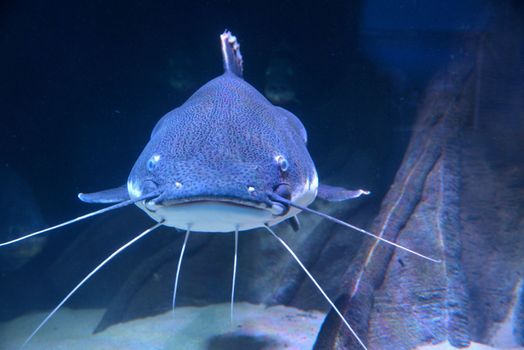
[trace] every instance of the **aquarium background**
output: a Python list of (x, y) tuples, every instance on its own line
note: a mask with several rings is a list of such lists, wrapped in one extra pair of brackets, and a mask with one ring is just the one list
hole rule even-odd
[[(502, 96), (488, 106), (476, 101), (485, 127), (496, 132), (486, 135), (495, 150), (490, 156), (515, 171), (511, 189), (521, 190), (522, 142), (524, 131), (521, 104), (524, 49), (521, 44), (523, 8), (519, 1), (360, 0), (356, 1), (198, 1), (129, 1), (7, 1), (0, 4), (0, 167), (16, 173), (33, 193), (22, 198), (9, 182), (0, 183), (4, 203), (30, 200), (45, 224), (53, 225), (101, 207), (80, 202), (76, 194), (115, 187), (125, 182), (131, 168), (159, 118), (185, 101), (199, 86), (223, 72), (218, 36), (227, 28), (238, 37), (244, 59), (244, 78), (267, 96), (273, 85), (282, 94), (276, 102), (296, 114), (308, 130), (308, 147), (322, 181), (333, 185), (371, 190), (372, 195), (346, 204), (315, 203), (315, 208), (368, 228), (377, 220), (403, 160), (423, 110), (428, 110), (428, 89), (442, 73), (464, 59), (477, 63), (495, 50), (505, 77), (515, 77), (514, 85), (492, 83), (492, 92)], [(43, 246), (31, 251), (21, 267), (0, 269), (0, 323), (30, 312), (49, 310), (101, 260), (152, 223), (142, 211), (132, 207), (49, 233)], [(132, 248), (102, 270), (66, 304), (73, 309), (108, 309), (97, 331), (120, 322), (169, 311), (174, 270), (184, 235), (166, 227)], [(263, 230), (241, 234), (237, 300), (260, 304), (293, 306), (303, 310), (329, 312), (329, 307), (283, 249)], [(284, 224), (278, 229), (303, 258), (334, 300), (348, 289), (348, 269), (367, 252), (364, 237), (302, 213), (303, 231), (294, 232)], [(180, 282), (179, 306), (206, 306), (229, 301), (233, 248), (233, 235), (203, 235), (192, 236)], [(327, 341), (317, 342), (316, 349), (358, 349), (347, 334), (335, 336), (339, 326), (325, 323), (321, 331)], [(508, 205), (518, 218), (502, 216), (493, 219), (521, 228), (522, 200), (512, 198)], [(489, 329), (477, 324), (467, 338), (479, 342), (488, 339)], [(490, 120), (482, 108), (502, 110), (509, 105), (508, 118)], [(520, 248), (519, 228), (503, 238)], [(495, 37), (495, 43), (482, 56), (479, 42)], [(522, 317), (513, 332), (523, 346)], [(392, 349), (411, 349), (413, 344), (392, 341)], [(416, 345), (435, 342), (439, 336), (431, 333)], [(505, 53), (516, 47), (516, 60), (505, 59)], [(514, 269), (519, 260), (506, 267), (501, 260), (499, 269)], [(505, 290), (503, 298), (508, 305), (514, 300)], [(265, 348), (250, 343), (237, 348)], [(215, 317), (229, 323), (228, 313)], [(500, 35), (504, 23), (513, 25)], [(502, 195), (495, 203), (509, 203)], [(496, 75), (496, 67), (486, 74)], [(478, 216), (488, 214), (472, 210)], [(208, 345), (211, 350), (222, 345)]]

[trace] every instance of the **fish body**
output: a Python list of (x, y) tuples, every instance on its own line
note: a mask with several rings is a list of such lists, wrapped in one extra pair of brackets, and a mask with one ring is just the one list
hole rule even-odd
[(243, 71), (242, 58), (236, 37), (227, 31), (220, 36), (224, 65), (224, 73), (201, 87), (183, 104), (162, 117), (152, 131), (150, 139), (132, 168), (126, 184), (119, 187), (88, 194), (78, 194), (83, 202), (116, 204), (81, 216), (63, 223), (1, 243), (1, 248), (64, 226), (116, 209), (135, 204), (157, 222), (113, 252), (78, 283), (47, 316), (26, 340), (26, 345), (33, 337), (74, 293), (111, 260), (130, 246), (161, 226), (170, 226), (186, 231), (176, 271), (172, 305), (174, 309), (181, 263), (190, 232), (235, 232), (231, 302), (231, 318), (233, 312), (239, 231), (263, 227), (286, 249), (330, 305), (363, 349), (368, 350), (363, 341), (292, 249), (271, 227), (288, 219), (295, 230), (299, 229), (297, 213), (305, 211), (352, 229), (431, 261), (438, 262), (417, 252), (326, 214), (308, 207), (317, 197), (329, 201), (342, 201), (369, 194), (363, 190), (348, 190), (319, 183), (316, 169), (307, 149), (307, 133), (299, 119), (289, 111), (274, 105), (242, 78)]
[(309, 206), (317, 197), (319, 186), (317, 171), (306, 147), (307, 133), (299, 119), (289, 111), (274, 105), (243, 79), (242, 58), (236, 38), (229, 32), (225, 32), (221, 37), (225, 73), (200, 87), (184, 104), (164, 115), (154, 127), (149, 141), (133, 166), (125, 186), (89, 194), (79, 194), (80, 199), (87, 202), (108, 203), (131, 200), (157, 222), (184, 230), (203, 232), (233, 232), (274, 225), (293, 217), (301, 210), (271, 197), (277, 195), (302, 206)]
[[(307, 135), (304, 127), (296, 116), (284, 109), (273, 105), (253, 87), (239, 76), (227, 70), (223, 75), (212, 80), (199, 89), (181, 106), (166, 114), (156, 125), (149, 141), (132, 169), (127, 183), (129, 198), (137, 198), (149, 191), (161, 189), (162, 194), (150, 207), (141, 202), (136, 203), (156, 220), (165, 219), (167, 225), (185, 229), (190, 223), (193, 231), (220, 232), (232, 232), (237, 225), (240, 230), (252, 229), (266, 223), (275, 224), (296, 214), (296, 209), (292, 209), (285, 215), (281, 215), (283, 210), (267, 196), (281, 185), (289, 186), (290, 199), (307, 206), (316, 198), (318, 183), (317, 172), (306, 147)], [(170, 206), (169, 215), (162, 209)]]

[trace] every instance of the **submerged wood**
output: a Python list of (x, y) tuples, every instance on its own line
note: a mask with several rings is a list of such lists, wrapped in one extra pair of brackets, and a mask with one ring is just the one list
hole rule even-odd
[[(524, 274), (524, 240), (521, 233), (524, 228), (524, 165), (521, 147), (524, 133), (524, 88), (520, 82), (524, 80), (522, 24), (505, 15), (505, 21), (493, 35), (474, 40), (474, 54), (462, 54), (431, 82), (426, 92), (405, 157), (371, 230), (388, 239), (442, 260), (442, 264), (433, 264), (367, 239), (358, 259), (350, 265), (345, 276), (345, 294), (338, 299), (346, 316), (366, 340), (370, 349), (413, 349), (423, 344), (447, 342), (456, 347), (466, 347), (472, 342), (503, 346), (524, 345), (522, 278)], [(314, 349), (356, 349), (360, 348), (335, 315), (330, 313), (320, 332)], [(512, 320), (509, 331), (502, 333), (501, 323)]]

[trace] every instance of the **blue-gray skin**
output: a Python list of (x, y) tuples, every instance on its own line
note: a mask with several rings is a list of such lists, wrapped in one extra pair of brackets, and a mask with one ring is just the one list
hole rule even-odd
[[(357, 192), (319, 185), (315, 167), (306, 147), (307, 137), (305, 129), (297, 117), (285, 109), (275, 106), (242, 78), (242, 60), (236, 38), (228, 32), (221, 35), (225, 72), (200, 88), (181, 106), (166, 114), (155, 126), (150, 139), (129, 175), (127, 186), (91, 194), (81, 194), (80, 199), (87, 202), (116, 202), (140, 197), (152, 193), (159, 193), (152, 200), (137, 202), (138, 206), (154, 219), (167, 225), (194, 231), (221, 232), (241, 231), (265, 225), (274, 225), (295, 215), (300, 211), (271, 199), (273, 193), (307, 207), (318, 195), (328, 200), (344, 200), (358, 196)], [(245, 208), (256, 209), (256, 213), (243, 212), (225, 223), (213, 223), (212, 219), (219, 221), (233, 212)], [(178, 216), (171, 221), (165, 218), (172, 215)], [(171, 211), (167, 214), (161, 211), (167, 208)], [(211, 218), (216, 210), (217, 218)]]
[[(312, 181), (316, 174), (313, 163), (306, 148), (306, 132), (299, 120), (289, 112), (274, 106), (255, 89), (235, 74), (227, 72), (203, 86), (180, 107), (170, 112), (159, 121), (153, 132), (150, 140), (132, 169), (129, 179), (142, 194), (161, 188), (162, 195), (155, 202), (160, 203), (210, 198), (239, 200), (264, 204), (270, 208), (272, 203), (267, 194), (272, 192), (281, 184), (289, 185), (292, 196), (303, 190), (304, 184)], [(288, 167), (284, 172), (278, 162), (277, 156), (281, 156), (288, 161)], [(156, 164), (152, 164), (154, 155), (159, 155), (160, 159)], [(247, 191), (250, 186), (254, 188), (254, 192)]]
[[(0, 167), (0, 201), (0, 240), (5, 241), (11, 240), (19, 237), (26, 233), (46, 226), (41, 214), (40, 210), (27, 183), (15, 172), (10, 167)], [(28, 262), (41, 252), (44, 246), (46, 239), (45, 237), (36, 237), (32, 240), (27, 240), (19, 244), (5, 247), (0, 250), (0, 272), (6, 272), (18, 269)]]

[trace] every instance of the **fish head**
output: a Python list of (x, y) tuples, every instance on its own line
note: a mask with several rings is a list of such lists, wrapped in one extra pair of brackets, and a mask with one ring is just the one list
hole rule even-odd
[(197, 107), (189, 103), (169, 113), (162, 119), (154, 130), (150, 140), (132, 169), (127, 184), (130, 198), (138, 198), (148, 193), (159, 192), (159, 196), (147, 201), (141, 201), (136, 204), (154, 219), (168, 226), (207, 232), (230, 232), (236, 230), (246, 230), (280, 222), (296, 214), (296, 210), (273, 200), (269, 194), (276, 193), (286, 198), (307, 204), (314, 200), (318, 183), (315, 170), (305, 146), (305, 132), (298, 119), (282, 109), (272, 106), (260, 95), (262, 105), (251, 109), (247, 114), (240, 98), (233, 98), (233, 106), (223, 106), (224, 110), (217, 109), (217, 101), (208, 104), (200, 100)]

